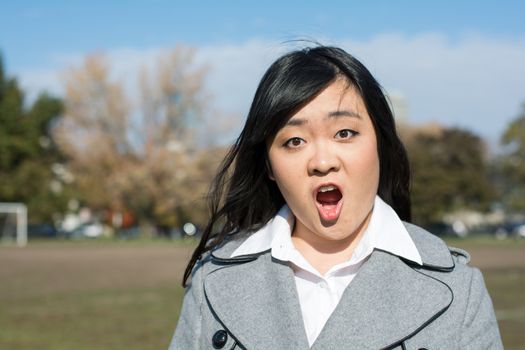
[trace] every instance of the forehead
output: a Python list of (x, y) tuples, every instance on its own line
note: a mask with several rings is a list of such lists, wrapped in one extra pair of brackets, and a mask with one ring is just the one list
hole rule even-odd
[(361, 96), (355, 87), (347, 81), (343, 79), (338, 79), (329, 85), (320, 92), (310, 101), (303, 106), (290, 117), (285, 126), (289, 125), (293, 126), (303, 124), (311, 119), (319, 119), (319, 118), (336, 120), (345, 117), (349, 117), (359, 119), (365, 121), (370, 119), (363, 100)]

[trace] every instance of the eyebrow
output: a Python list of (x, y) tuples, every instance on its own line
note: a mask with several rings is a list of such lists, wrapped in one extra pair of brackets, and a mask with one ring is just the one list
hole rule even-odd
[[(350, 117), (354, 118), (363, 119), (361, 115), (356, 112), (348, 110), (338, 110), (336, 111), (328, 112), (327, 117), (330, 118)], [(302, 118), (296, 118), (294, 119), (290, 119), (286, 124), (286, 126), (299, 126), (303, 125), (307, 123), (307, 120)]]
[(360, 119), (362, 119), (361, 115), (356, 112), (347, 110), (338, 110), (336, 111), (330, 112), (328, 113), (328, 117), (336, 117), (334, 118), (343, 117), (352, 117)]

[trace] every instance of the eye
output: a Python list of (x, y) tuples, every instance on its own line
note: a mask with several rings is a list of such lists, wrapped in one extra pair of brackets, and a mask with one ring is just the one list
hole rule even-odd
[(298, 137), (294, 137), (289, 139), (284, 143), (284, 147), (291, 148), (297, 148), (301, 146), (305, 141), (302, 139)]
[(349, 129), (342, 129), (336, 133), (335, 137), (339, 139), (349, 139), (358, 134), (357, 132)]

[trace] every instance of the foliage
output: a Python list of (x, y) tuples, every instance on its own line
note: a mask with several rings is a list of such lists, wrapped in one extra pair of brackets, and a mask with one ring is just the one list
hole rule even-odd
[(488, 167), (485, 155), (485, 146), (482, 140), (471, 132), (455, 128), (442, 128), (438, 126), (428, 128), (405, 130), (404, 135), (412, 169), (412, 206), (414, 222), (422, 224), (441, 220), (444, 214), (463, 209), (488, 210), (494, 195), (494, 189), (488, 178)]
[[(133, 104), (132, 92), (126, 91), (124, 82), (113, 79), (105, 55), (87, 56), (82, 66), (69, 69), (64, 75), (65, 89), (65, 115), (56, 132), (60, 147), (71, 159), (69, 166), (83, 195), (83, 199), (91, 208), (133, 212), (142, 224), (172, 227), (179, 226), (185, 221), (201, 219), (204, 208), (201, 201), (216, 162), (208, 153), (200, 152), (193, 133), (205, 109), (207, 97), (203, 89), (203, 80), (206, 72), (205, 68), (196, 66), (193, 60), (193, 50), (182, 47), (178, 47), (159, 58), (154, 70), (143, 69), (138, 78), (137, 103)], [(210, 165), (203, 167), (202, 163)]]
[(66, 204), (69, 190), (67, 185), (55, 170), (59, 169), (62, 158), (51, 135), (52, 126), (58, 119), (62, 110), (62, 102), (57, 98), (52, 97), (45, 93), (40, 94), (30, 106), (26, 106), (24, 99), (24, 93), (19, 86), (16, 79), (6, 77), (1, 60), (0, 62), (0, 202), (23, 202), (28, 206), (29, 220), (34, 222), (51, 221), (54, 215), (61, 212)]
[(525, 211), (525, 102), (520, 113), (516, 119), (509, 124), (502, 136), (501, 141), (502, 145), (506, 146), (506, 151), (504, 155), (499, 158), (498, 165), (499, 174), (503, 180), (500, 183), (504, 202), (511, 209)]

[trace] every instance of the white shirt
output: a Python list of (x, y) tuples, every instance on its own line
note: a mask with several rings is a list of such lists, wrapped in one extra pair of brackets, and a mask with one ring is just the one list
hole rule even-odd
[(323, 276), (309, 263), (293, 245), (291, 237), (295, 219), (287, 205), (283, 206), (276, 216), (261, 229), (254, 233), (233, 252), (231, 257), (257, 253), (271, 248), (271, 255), (278, 260), (289, 262), (294, 272), (295, 281), (304, 324), (310, 347), (319, 334), (340, 300), (343, 293), (357, 273), (361, 266), (376, 248), (389, 252), (422, 265), (422, 259), (415, 245), (401, 220), (392, 208), (377, 196), (376, 196), (370, 221), (350, 260), (334, 266)]

